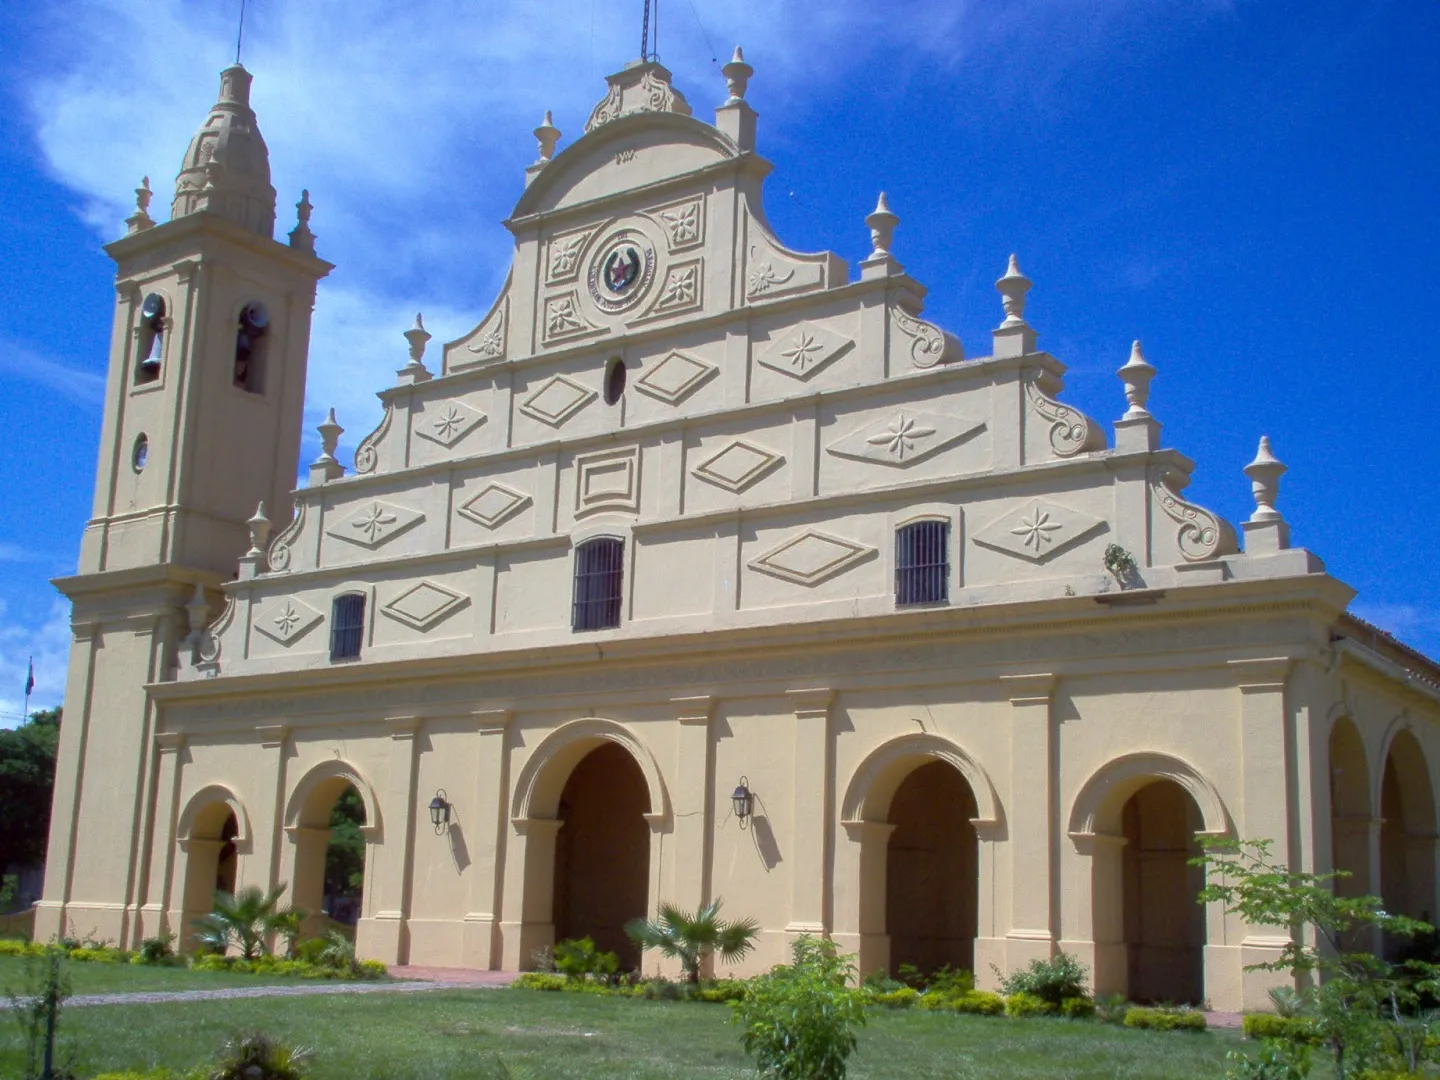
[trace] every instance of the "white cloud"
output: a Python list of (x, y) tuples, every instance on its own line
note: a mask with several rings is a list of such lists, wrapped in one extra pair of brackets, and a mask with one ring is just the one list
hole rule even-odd
[(68, 603), (55, 597), (47, 610), (31, 613), (13, 612), (4, 600), (0, 598), (0, 727), (15, 727), (24, 715), (24, 689), (30, 658), (34, 658), (35, 687), (29, 703), (31, 712), (55, 706), (63, 700), (71, 636)]
[(103, 399), (105, 380), (103, 375), (68, 365), (52, 359), (5, 335), (0, 334), (0, 375), (41, 385), (79, 403), (98, 409)]

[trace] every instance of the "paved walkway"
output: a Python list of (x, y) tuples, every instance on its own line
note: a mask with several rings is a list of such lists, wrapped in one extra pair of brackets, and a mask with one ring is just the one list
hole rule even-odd
[[(67, 1006), (81, 1006), (166, 1003), (276, 997), (292, 997), (376, 993), (407, 993), (468, 988), (498, 988), (508, 985), (517, 975), (513, 972), (501, 972), (397, 966), (389, 970), (395, 981), (377, 982), (310, 982), (210, 989), (78, 995), (67, 1000)], [(0, 1009), (9, 1008), (8, 1003), (0, 1002)]]

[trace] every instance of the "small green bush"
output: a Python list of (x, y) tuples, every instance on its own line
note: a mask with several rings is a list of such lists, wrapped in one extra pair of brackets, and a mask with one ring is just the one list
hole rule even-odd
[(935, 992), (955, 996), (963, 995), (974, 990), (975, 986), (973, 973), (967, 970), (959, 969), (953, 970), (947, 965), (930, 974), (926, 979), (924, 989), (928, 992)]
[(872, 994), (869, 1000), (871, 1004), (894, 1008), (907, 1008), (913, 1006), (921, 997), (920, 993), (912, 987), (902, 985), (900, 988)]
[(35, 956), (42, 955), (45, 950), (45, 945), (16, 939), (0, 939), (0, 956)]
[(1316, 1032), (1314, 1025), (1310, 1020), (1298, 1017), (1289, 1017), (1267, 1013), (1247, 1014), (1243, 1019), (1243, 1029), (1247, 1038), (1258, 1040), (1276, 1039), (1309, 1045), (1320, 1045), (1323, 1040)]
[(616, 954), (599, 950), (590, 936), (558, 941), (552, 948), (553, 963), (556, 970), (574, 980), (596, 975), (607, 979), (614, 976), (618, 970), (618, 958)]
[(693, 989), (690, 999), (710, 1003), (725, 1003), (742, 1000), (745, 994), (747, 985), (744, 980), (734, 979), (710, 980)]
[(120, 1072), (109, 1072), (98, 1074), (91, 1080), (185, 1080), (185, 1075), (163, 1067), (159, 1067), (148, 1071), (129, 1070)]
[(1071, 954), (1061, 951), (1048, 960), (1033, 959), (1027, 968), (1001, 976), (1001, 990), (1007, 997), (1022, 993), (1041, 998), (1057, 1010), (1066, 998), (1087, 997), (1088, 968)]
[(515, 989), (546, 991), (564, 991), (568, 981), (566, 977), (558, 974), (543, 972), (525, 972), (518, 976), (510, 985)]
[(368, 980), (375, 979), (382, 979), (388, 977), (388, 968), (382, 961), (374, 960), (360, 960), (356, 967), (356, 973), (359, 978)]
[(664, 978), (653, 978), (644, 982), (642, 996), (648, 1000), (676, 1001), (686, 997), (685, 989), (680, 984)]
[(1098, 996), (1094, 999), (1095, 1015), (1102, 1023), (1113, 1024), (1123, 1024), (1126, 1015), (1131, 1006), (1123, 994), (1113, 993)]
[(1087, 1019), (1094, 1016), (1096, 1009), (1094, 1001), (1088, 997), (1080, 996), (1065, 999), (1061, 1002), (1060, 1014), (1065, 1017), (1075, 1019)]
[(998, 1016), (1004, 1014), (1006, 1007), (1005, 999), (999, 994), (988, 991), (973, 990), (956, 998), (951, 1006), (957, 1012), (974, 1015)]
[(1179, 1031), (1204, 1032), (1207, 1027), (1205, 1016), (1202, 1012), (1187, 1009), (1177, 1010), (1132, 1007), (1128, 1010), (1124, 1022), (1124, 1027), (1131, 1028), (1164, 1031)]
[(68, 954), (70, 960), (80, 962), (119, 963), (128, 963), (133, 955), (129, 952), (106, 946), (83, 947), (70, 950)]
[(177, 936), (171, 932), (166, 933), (142, 939), (139, 949), (131, 962), (138, 962), (146, 964), (164, 964), (169, 962), (175, 957), (173, 946)]
[(1014, 1017), (1029, 1017), (1050, 1015), (1054, 1013), (1058, 1007), (1037, 995), (1026, 992), (1018, 992), (1007, 995), (1004, 999), (1006, 1016)]

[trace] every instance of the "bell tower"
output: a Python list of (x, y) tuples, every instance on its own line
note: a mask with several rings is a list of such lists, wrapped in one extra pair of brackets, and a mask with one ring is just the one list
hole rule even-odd
[[(268, 152), (250, 104), (251, 74), (237, 63), (222, 72), (219, 98), (186, 149), (167, 223), (151, 220), (149, 180), (141, 187), (125, 235), (105, 248), (117, 265), (116, 298), (93, 511), (82, 540), (78, 573), (55, 584), (73, 602), (73, 635), (44, 890), (35, 931), (42, 939), (74, 929), (128, 944), (157, 931), (166, 882), (150, 880), (145, 845), (153, 805), (154, 710), (144, 685), (170, 679), (190, 621), (213, 617), (223, 598), (218, 590), (249, 546), (248, 522), (262, 501), (271, 515), (288, 513), (299, 453), (311, 317), (318, 283), (333, 267), (315, 255), (307, 192), (298, 204), (298, 221), (285, 244), (274, 239), (276, 193), (271, 184)], [(88, 781), (81, 801), (79, 777), (103, 770), (106, 783)]]

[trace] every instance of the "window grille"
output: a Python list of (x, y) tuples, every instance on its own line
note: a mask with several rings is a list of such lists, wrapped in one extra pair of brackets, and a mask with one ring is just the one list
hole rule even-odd
[(948, 583), (949, 575), (948, 550), (949, 522), (928, 519), (907, 525), (896, 531), (896, 604), (900, 606), (948, 601)]
[(347, 594), (335, 598), (332, 607), (330, 656), (332, 660), (354, 658), (360, 656), (364, 630), (365, 608), (365, 597), (360, 594)]
[(573, 603), (572, 626), (575, 632), (614, 628), (619, 626), (622, 599), (624, 540), (602, 536), (582, 544), (575, 549), (574, 599)]

